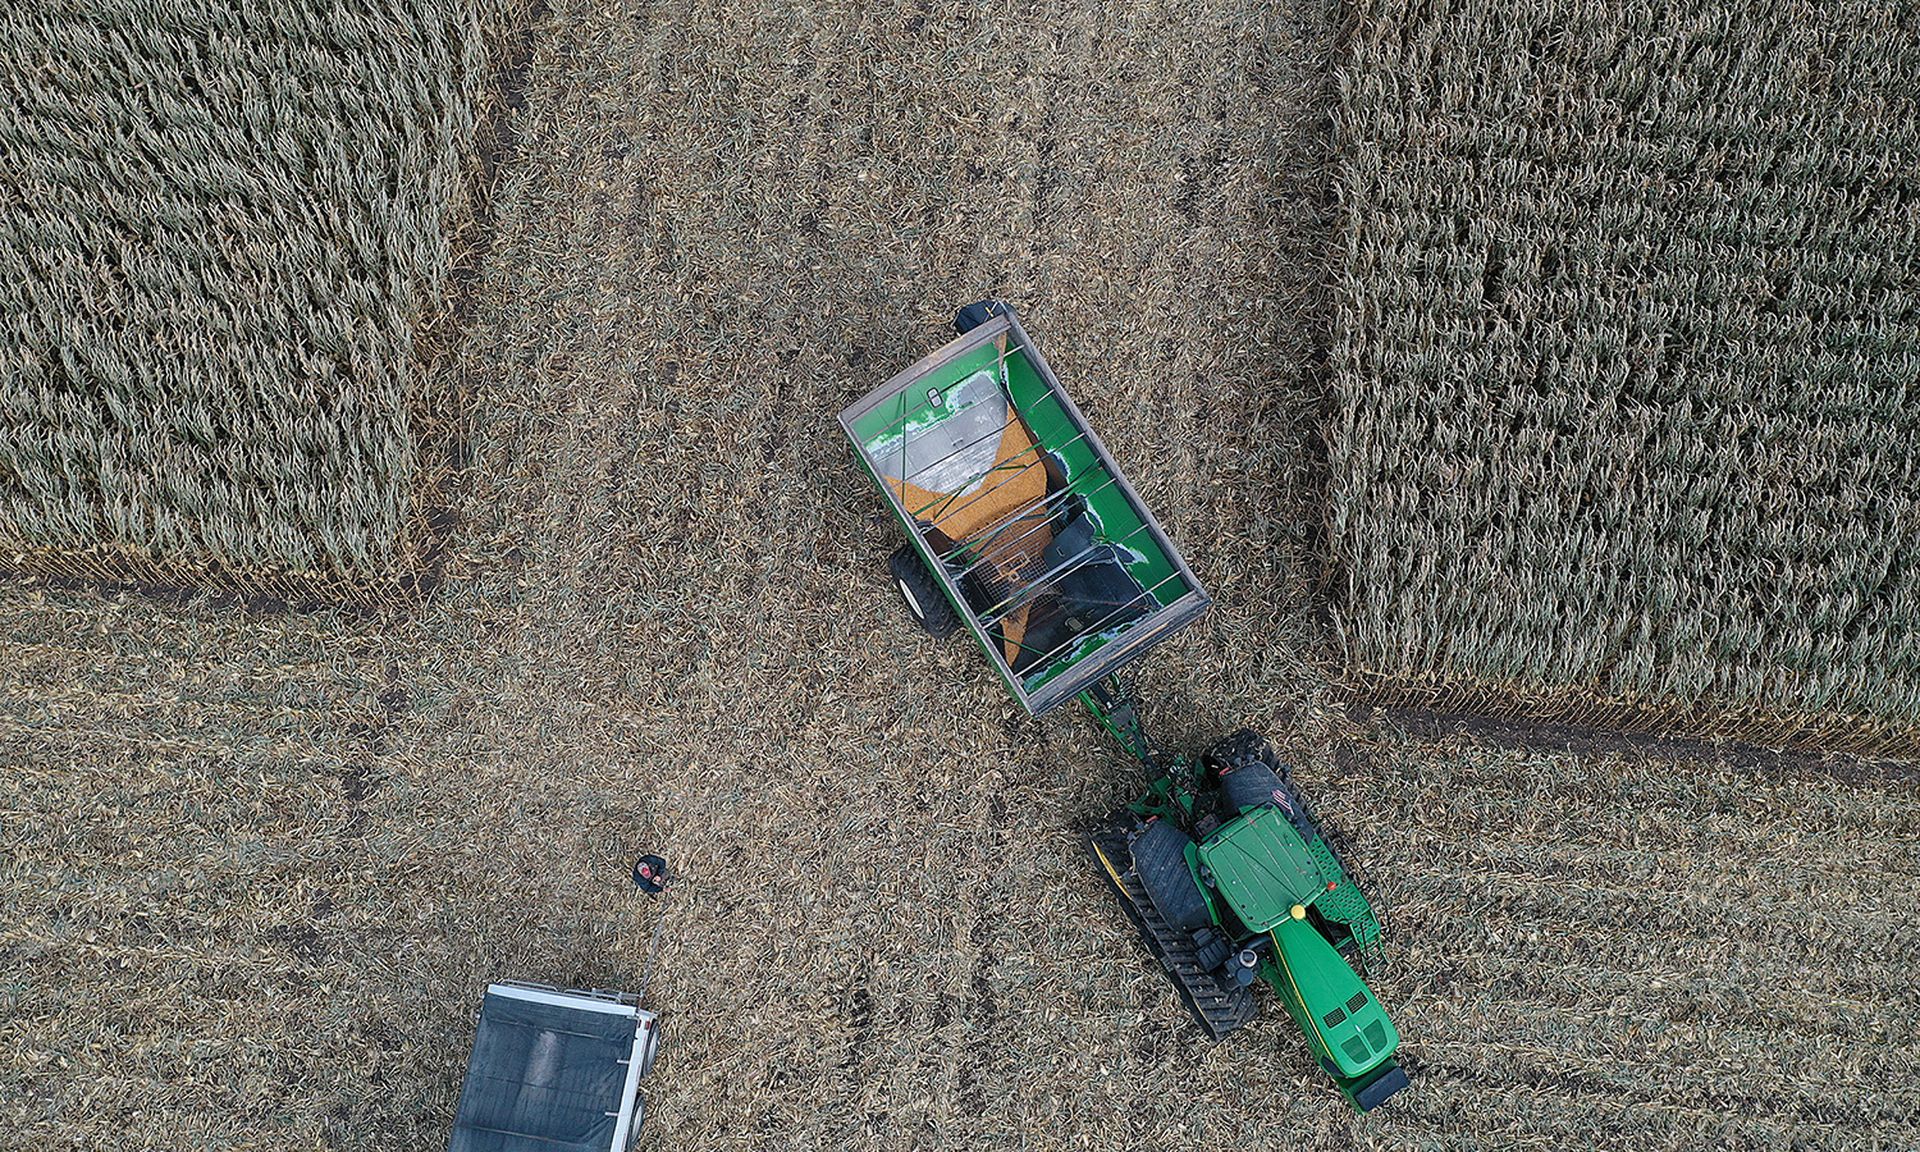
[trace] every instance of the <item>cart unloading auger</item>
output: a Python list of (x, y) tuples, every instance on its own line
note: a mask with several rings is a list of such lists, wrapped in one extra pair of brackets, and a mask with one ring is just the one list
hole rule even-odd
[(1357, 1109), (1368, 1111), (1408, 1084), (1396, 1058), (1400, 1036), (1360, 974), (1379, 955), (1381, 923), (1266, 741), (1246, 730), (1223, 739), (1195, 758), (1157, 754), (1115, 673), (1204, 612), (1209, 600), (1201, 584), (1118, 469), (1006, 304), (985, 300), (960, 310), (953, 341), (849, 407), (839, 420), (910, 539), (889, 561), (893, 578), (913, 618), (937, 636), (965, 625), (1020, 703), (1036, 716), (1076, 696), (1151, 775), (1146, 794), (1103, 820), (1090, 835), (1090, 847), (1125, 908), (1203, 1029), (1218, 1040), (1256, 1016), (1253, 985), (1266, 982), (1302, 1029), (1317, 1059)]

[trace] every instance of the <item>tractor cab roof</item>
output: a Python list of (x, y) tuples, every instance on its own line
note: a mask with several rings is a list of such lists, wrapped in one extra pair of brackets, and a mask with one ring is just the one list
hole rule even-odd
[(1216, 890), (1223, 896), (1244, 925), (1253, 932), (1267, 932), (1290, 917), (1294, 906), (1310, 906), (1326, 888), (1326, 881), (1301, 836), (1283, 811), (1272, 806), (1254, 810), (1224, 825), (1198, 846), (1197, 857), (1211, 872)]

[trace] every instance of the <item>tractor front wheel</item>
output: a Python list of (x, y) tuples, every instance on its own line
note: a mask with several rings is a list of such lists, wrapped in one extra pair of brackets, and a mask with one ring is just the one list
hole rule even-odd
[(936, 637), (946, 637), (956, 629), (958, 621), (951, 604), (915, 549), (908, 544), (896, 550), (889, 559), (889, 571), (910, 615), (921, 629)]

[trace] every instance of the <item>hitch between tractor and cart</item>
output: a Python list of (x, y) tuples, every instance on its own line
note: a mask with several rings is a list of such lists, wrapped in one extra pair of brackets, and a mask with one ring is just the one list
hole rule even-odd
[(1090, 687), (1078, 696), (1082, 703), (1114, 740), (1131, 755), (1152, 768), (1155, 763), (1153, 748), (1146, 734), (1135, 694), (1115, 676), (1108, 676)]

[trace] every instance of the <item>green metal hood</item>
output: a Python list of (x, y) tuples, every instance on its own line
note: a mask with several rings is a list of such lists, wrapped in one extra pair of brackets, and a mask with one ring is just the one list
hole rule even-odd
[(1288, 919), (1294, 905), (1310, 905), (1326, 887), (1317, 864), (1284, 812), (1276, 808), (1262, 808), (1225, 825), (1198, 846), (1199, 861), (1210, 869), (1216, 889), (1250, 931), (1267, 932)]
[(1296, 1018), (1315, 1035), (1317, 1046), (1329, 1056), (1341, 1076), (1356, 1077), (1380, 1065), (1398, 1048), (1400, 1036), (1380, 1004), (1334, 947), (1308, 922), (1289, 918), (1278, 924), (1272, 934), (1282, 984), (1277, 989), (1294, 1005)]

